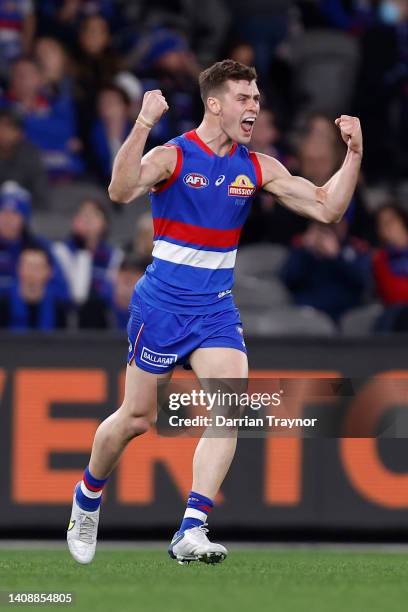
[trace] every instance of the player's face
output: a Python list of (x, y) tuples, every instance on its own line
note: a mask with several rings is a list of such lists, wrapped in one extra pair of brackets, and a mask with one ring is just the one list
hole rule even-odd
[(224, 131), (231, 140), (243, 144), (249, 144), (252, 134), (254, 124), (260, 109), (260, 94), (255, 80), (250, 82), (242, 80), (240, 81), (228, 81), (225, 90), (219, 98), (221, 110), (220, 113), (221, 126)]

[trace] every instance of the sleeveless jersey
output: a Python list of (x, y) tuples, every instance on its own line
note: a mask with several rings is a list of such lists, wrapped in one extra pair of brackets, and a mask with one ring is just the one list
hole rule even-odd
[(241, 230), (249, 212), (251, 198), (262, 183), (261, 169), (255, 154), (242, 145), (234, 144), (228, 154), (222, 157), (216, 155), (199, 137), (194, 130), (170, 141), (165, 145), (177, 148), (177, 163), (172, 176), (165, 182), (150, 192), (154, 230), (153, 262), (147, 268), (145, 274), (137, 284), (137, 291), (143, 300), (153, 307), (177, 313), (203, 314), (221, 311), (234, 306), (232, 298), (233, 273)]

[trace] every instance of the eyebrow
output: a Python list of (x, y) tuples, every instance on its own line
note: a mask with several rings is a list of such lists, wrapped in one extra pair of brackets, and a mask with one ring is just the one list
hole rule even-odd
[(257, 99), (261, 98), (260, 97), (260, 93), (258, 93), (253, 96), (249, 95), (251, 94), (237, 93), (236, 97), (243, 97), (247, 99), (253, 97)]

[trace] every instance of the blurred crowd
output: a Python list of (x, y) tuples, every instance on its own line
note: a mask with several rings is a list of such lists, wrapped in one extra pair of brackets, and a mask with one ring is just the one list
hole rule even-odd
[[(254, 129), (252, 149), (277, 157), (290, 171), (323, 185), (340, 166), (346, 153), (333, 120), (340, 114), (355, 114), (361, 118), (365, 142), (363, 169), (357, 190), (342, 223), (325, 227), (294, 215), (267, 194), (257, 194), (241, 240), (242, 260), (252, 262), (248, 268), (238, 265), (237, 302), (253, 280), (261, 282), (266, 292), (271, 289), (296, 311), (320, 313), (336, 332), (350, 328), (350, 313), (356, 313), (359, 328), (375, 332), (407, 331), (408, 319), (408, 0), (251, 0), (207, 0), (203, 11), (194, 0), (0, 0), (0, 327), (8, 329), (126, 329), (127, 307), (134, 284), (150, 261), (154, 230), (145, 205), (138, 202), (138, 219), (123, 223), (124, 231), (116, 233), (117, 220), (125, 216), (123, 208), (108, 201), (106, 192), (115, 156), (137, 117), (145, 90), (161, 88), (169, 104), (169, 111), (150, 132), (148, 149), (198, 125), (203, 111), (197, 84), (198, 72), (213, 62), (228, 57), (257, 67), (263, 106)], [(261, 244), (265, 259), (275, 264), (257, 275), (255, 254)], [(254, 305), (242, 304), (250, 325)], [(273, 315), (273, 305), (266, 304), (265, 318)]]

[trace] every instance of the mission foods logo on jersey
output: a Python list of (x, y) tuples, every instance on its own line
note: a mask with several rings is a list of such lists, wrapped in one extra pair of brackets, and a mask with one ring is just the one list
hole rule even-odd
[(245, 175), (239, 175), (228, 187), (228, 195), (235, 197), (248, 197), (252, 196), (255, 192), (255, 187), (249, 178)]
[(209, 185), (209, 179), (204, 175), (198, 173), (189, 173), (185, 175), (183, 180), (186, 185), (192, 188), (197, 189), (204, 188)]

